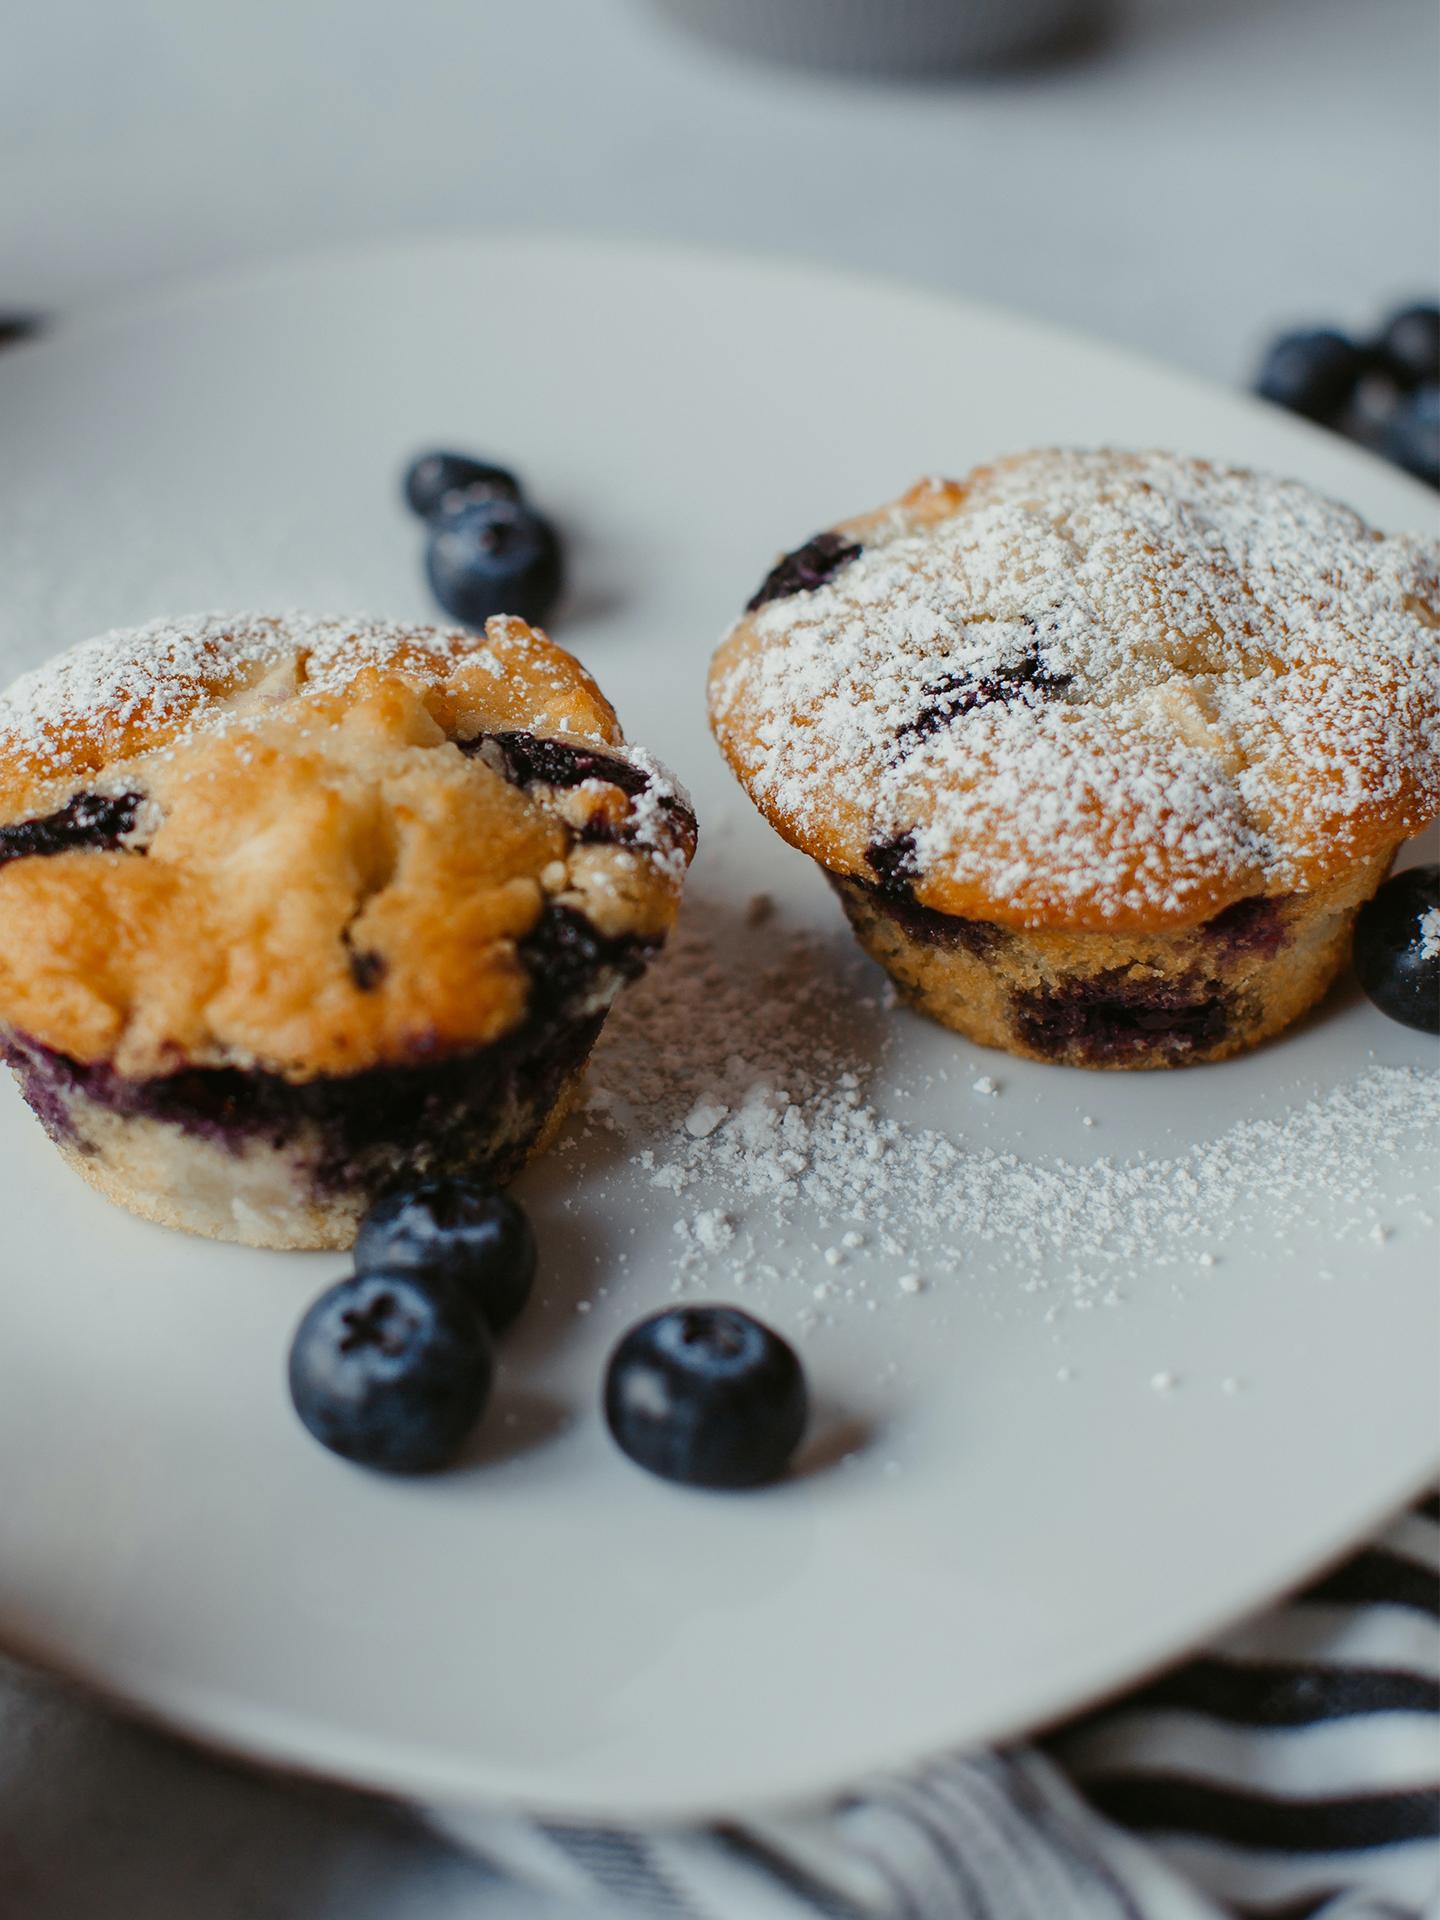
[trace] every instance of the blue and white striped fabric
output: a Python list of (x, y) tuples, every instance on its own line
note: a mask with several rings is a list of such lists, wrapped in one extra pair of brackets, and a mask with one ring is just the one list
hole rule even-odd
[(847, 1800), (815, 1815), (681, 1833), (646, 1834), (493, 1816), (437, 1814), (438, 1823), (500, 1870), (574, 1901), (577, 1916), (626, 1915), (635, 1920), (1216, 1920), (1223, 1915), (1270, 1920), (1433, 1920), (1440, 1915), (1440, 1501), (1430, 1500), (1317, 1585), (1138, 1692), (1062, 1730), (1041, 1747), (945, 1758), (914, 1772), (864, 1781)]

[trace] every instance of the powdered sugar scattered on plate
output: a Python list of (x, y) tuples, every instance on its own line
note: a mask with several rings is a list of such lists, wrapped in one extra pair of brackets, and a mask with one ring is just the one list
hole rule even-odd
[[(1001, 1306), (1031, 1295), (1046, 1317), (1118, 1306), (1131, 1288), (1169, 1275), (1199, 1284), (1232, 1245), (1262, 1236), (1282, 1254), (1322, 1207), (1337, 1242), (1377, 1249), (1422, 1217), (1424, 1195), (1389, 1196), (1383, 1166), (1440, 1122), (1440, 1079), (1413, 1069), (1372, 1065), (1278, 1116), (1241, 1118), (1217, 1135), (1180, 1150), (1078, 1162), (996, 1148), (965, 1133), (975, 1109), (957, 1098), (953, 1131), (907, 1124), (903, 1089), (884, 1070), (890, 1016), (854, 999), (858, 975), (837, 965), (837, 943), (777, 926), (741, 937), (750, 965), (733, 965), (735, 931), (701, 895), (688, 901), (671, 949), (612, 1016), (595, 1056), (582, 1127), (611, 1134), (643, 1196), (680, 1201), (673, 1260), (675, 1285), (723, 1294), (738, 1285), (762, 1289), (769, 1309), (809, 1327), (818, 1318), (922, 1294), (938, 1309), (951, 1287), (972, 1286), (981, 1271)], [(952, 1059), (957, 1043), (937, 1031), (936, 1062)], [(1055, 1074), (1055, 1097), (1075, 1097), (1073, 1076)]]

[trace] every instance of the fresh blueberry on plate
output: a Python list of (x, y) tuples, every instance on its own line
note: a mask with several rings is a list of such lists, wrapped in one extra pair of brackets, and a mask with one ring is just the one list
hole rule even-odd
[(1365, 355), (1354, 342), (1334, 330), (1322, 329), (1285, 334), (1275, 341), (1266, 354), (1255, 385), (1259, 396), (1312, 420), (1323, 421), (1333, 418), (1347, 402), (1365, 366)]
[(396, 1473), (417, 1473), (439, 1469), (455, 1457), (485, 1408), (494, 1372), (490, 1337), (483, 1320), (457, 1288), (404, 1273), (367, 1272), (332, 1286), (313, 1303), (298, 1325), (290, 1350), (288, 1375), (291, 1399), (304, 1426), (328, 1449), (360, 1464)]
[(462, 503), (473, 504), (494, 499), (521, 500), (523, 491), (516, 475), (501, 466), (449, 451), (430, 451), (417, 456), (406, 470), (403, 486), (406, 503), (415, 514), (427, 520)]
[(517, 1318), (530, 1296), (537, 1260), (535, 1235), (524, 1208), (506, 1194), (476, 1182), (456, 1178), (434, 1180), (393, 1192), (376, 1203), (362, 1221), (353, 1251), (356, 1272), (404, 1273), (455, 1286), (483, 1316), (491, 1332), (497, 1335)]
[(549, 522), (533, 509), (516, 501), (496, 499), (444, 513), (432, 528), (426, 555), (427, 572), (434, 595), (446, 612), (467, 625), (479, 628), (493, 615), (512, 614), (539, 626), (547, 621), (563, 585), (563, 561), (558, 537)]
[(1417, 304), (1399, 311), (1389, 319), (1380, 338), (1379, 349), (1385, 365), (1399, 383), (1406, 387), (1440, 380), (1440, 308), (1432, 304)]
[(1388, 423), (1383, 442), (1383, 450), (1389, 458), (1406, 471), (1435, 487), (1440, 487), (1440, 386), (1433, 382), (1419, 386), (1400, 400)]
[(1401, 1024), (1432, 1034), (1440, 1033), (1440, 865), (1413, 867), (1390, 877), (1357, 916), (1353, 948), (1356, 971), (1364, 992), (1381, 1011)]
[(604, 1386), (604, 1413), (615, 1442), (633, 1461), (660, 1477), (685, 1484), (713, 1488), (746, 1488), (776, 1480), (784, 1471), (803, 1433), (807, 1415), (806, 1385), (799, 1357), (782, 1337), (746, 1313), (730, 1306), (696, 1305), (666, 1310), (640, 1322), (625, 1334), (611, 1355)]

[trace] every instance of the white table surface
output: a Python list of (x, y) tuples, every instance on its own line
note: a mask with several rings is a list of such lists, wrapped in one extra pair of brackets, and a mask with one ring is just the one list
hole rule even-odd
[[(1440, 193), (1434, 92), (1440, 21), (1427, 0), (1135, 0), (1088, 55), (1027, 75), (914, 88), (812, 78), (711, 54), (653, 17), (641, 0), (254, 0), (243, 8), (205, 0), (25, 0), (7, 19), (0, 68), (0, 312), (78, 313), (119, 295), (260, 257), (424, 230), (530, 226), (654, 236), (795, 254), (903, 276), (1037, 312), (1231, 383), (1246, 378), (1260, 344), (1278, 325), (1328, 319), (1363, 328), (1384, 305), (1432, 287), (1440, 269)], [(469, 1920), (547, 1920), (561, 1908), (509, 1892), (396, 1812), (213, 1765), (0, 1662), (0, 1911), (10, 1920)]]

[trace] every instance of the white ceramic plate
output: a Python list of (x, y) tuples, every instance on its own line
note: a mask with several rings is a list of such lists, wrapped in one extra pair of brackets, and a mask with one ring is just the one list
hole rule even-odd
[[(498, 1797), (627, 1817), (677, 1815), (808, 1795), (944, 1745), (1015, 1733), (1160, 1662), (1333, 1554), (1436, 1470), (1434, 1263), (1414, 1197), (1428, 1182), (1422, 1151), (1388, 1125), (1343, 1172), (1277, 1216), (1237, 1170), (1234, 1216), (1157, 1228), (1114, 1273), (1120, 1305), (1089, 1311), (1065, 1245), (1019, 1260), (1011, 1243), (949, 1244), (917, 1190), (903, 1259), (869, 1244), (832, 1269), (817, 1251), (842, 1229), (713, 1196), (785, 1271), (752, 1298), (802, 1343), (821, 1409), (807, 1473), (754, 1498), (696, 1497), (647, 1479), (611, 1448), (596, 1411), (602, 1357), (625, 1322), (670, 1297), (680, 1218), (707, 1198), (656, 1189), (629, 1156), (674, 1148), (658, 1113), (630, 1114), (628, 1136), (594, 1132), (523, 1182), (547, 1246), (546, 1297), (513, 1341), (488, 1434), (463, 1469), (418, 1485), (354, 1472), (307, 1441), (286, 1405), (282, 1362), (293, 1321), (341, 1260), (256, 1254), (171, 1236), (117, 1214), (71, 1179), (9, 1089), (0, 1095), (4, 1311), (0, 1347), (0, 1639), (180, 1728), (244, 1752), (430, 1798)], [(707, 740), (701, 690), (709, 646), (781, 546), (932, 471), (1042, 441), (1164, 444), (1300, 473), (1390, 526), (1427, 524), (1434, 501), (1390, 472), (1270, 410), (1003, 314), (799, 267), (615, 246), (489, 238), (282, 266), (131, 308), (0, 361), (0, 666), (8, 672), (96, 629), (205, 605), (426, 613), (416, 534), (395, 496), (403, 458), (438, 441), (514, 458), (573, 532), (578, 592), (559, 632), (596, 670), (630, 728), (690, 779), (705, 832), (690, 917), (752, 972), (797, 930), (813, 929), (811, 1019), (854, 990), (871, 1002), (828, 1032), (891, 1110), (1029, 1163), (1192, 1148), (1389, 1064), (1425, 1062), (1428, 1045), (1345, 994), (1299, 1033), (1249, 1059), (1181, 1075), (1096, 1076), (1009, 1062), (879, 1006), (824, 887), (748, 813)], [(686, 1276), (690, 1292), (735, 1293), (726, 1249)], [(782, 900), (780, 919), (749, 932), (740, 909), (762, 887)], [(913, 1298), (895, 1284), (913, 1266), (931, 1283)]]

